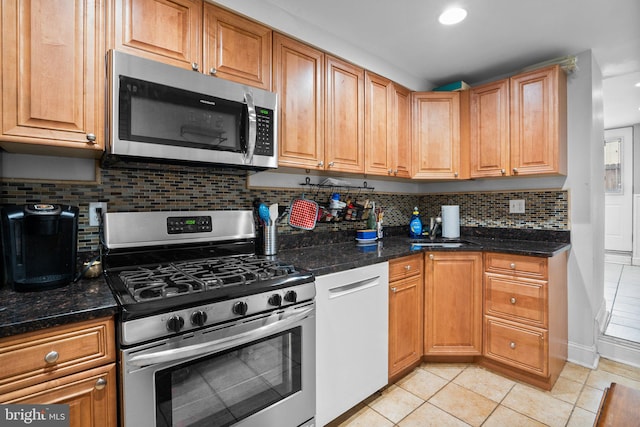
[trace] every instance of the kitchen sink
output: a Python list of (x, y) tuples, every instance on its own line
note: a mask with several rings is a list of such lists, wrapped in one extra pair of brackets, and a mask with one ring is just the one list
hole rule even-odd
[(425, 239), (415, 239), (410, 241), (411, 249), (414, 250), (422, 248), (454, 248), (473, 247), (478, 245), (471, 242), (457, 239), (437, 239), (433, 240)]

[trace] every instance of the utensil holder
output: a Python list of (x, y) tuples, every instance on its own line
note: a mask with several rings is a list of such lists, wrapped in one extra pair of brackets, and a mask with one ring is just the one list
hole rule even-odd
[(276, 224), (272, 221), (271, 225), (266, 225), (262, 228), (263, 236), (263, 255), (275, 255), (277, 252), (277, 228)]

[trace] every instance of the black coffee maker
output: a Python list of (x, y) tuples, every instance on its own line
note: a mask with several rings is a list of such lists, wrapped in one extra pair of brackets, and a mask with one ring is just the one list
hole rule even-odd
[(73, 281), (76, 269), (78, 218), (78, 208), (73, 206), (50, 204), (29, 204), (27, 205), (5, 205), (0, 208), (0, 240), (2, 247), (2, 283), (11, 287), (17, 291), (33, 291), (49, 289), (66, 285)]

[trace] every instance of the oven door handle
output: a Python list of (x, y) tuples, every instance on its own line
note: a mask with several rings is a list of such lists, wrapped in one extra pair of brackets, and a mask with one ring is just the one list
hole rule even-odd
[(315, 310), (315, 307), (310, 307), (292, 315), (254, 329), (231, 336), (222, 338), (216, 340), (184, 347), (165, 350), (147, 354), (143, 354), (131, 357), (128, 362), (129, 365), (140, 367), (191, 358), (211, 353), (220, 351), (258, 339), (305, 319)]

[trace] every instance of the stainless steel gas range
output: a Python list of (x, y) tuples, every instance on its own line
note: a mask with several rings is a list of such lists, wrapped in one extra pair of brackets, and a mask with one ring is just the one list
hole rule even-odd
[(252, 211), (180, 211), (176, 212), (108, 213), (104, 215), (104, 262), (106, 278), (120, 306), (118, 327), (121, 405), (121, 421), (124, 426), (255, 426), (263, 427), (314, 426), (315, 402), (315, 286), (312, 274), (274, 259), (255, 255), (255, 225)]

